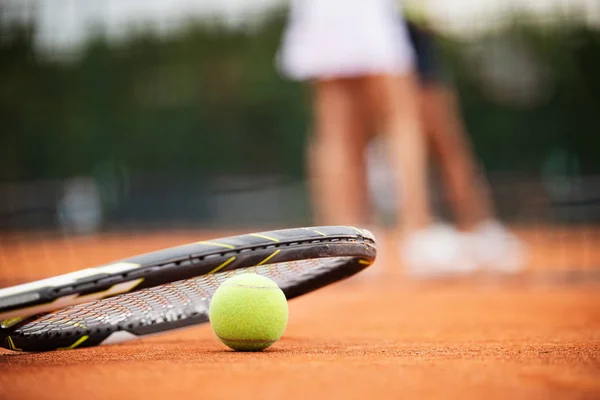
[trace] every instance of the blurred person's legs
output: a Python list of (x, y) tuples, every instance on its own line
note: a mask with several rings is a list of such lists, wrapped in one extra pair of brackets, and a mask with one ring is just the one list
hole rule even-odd
[(452, 87), (447, 81), (441, 68), (431, 34), (409, 23), (410, 36), (417, 55), (417, 63), (421, 81), (421, 109), (428, 141), (429, 154), (439, 165), (449, 204), (453, 212), (458, 229), (462, 232), (463, 239), (456, 242), (477, 265), (506, 271), (517, 269), (521, 263), (521, 246), (517, 239), (497, 220), (491, 198), (489, 184), (478, 168), (474, 152), (462, 119), (456, 94)]
[(455, 217), (455, 221), (459, 230), (471, 230), (481, 221), (494, 218), (487, 182), (479, 173), (469, 139), (464, 129), (456, 103), (455, 93), (450, 87), (439, 81), (429, 81), (422, 84), (421, 97), (422, 111), (428, 137), (428, 146), (432, 158), (438, 162), (447, 193), (447, 199)]
[(365, 77), (365, 94), (363, 98), (374, 123), (373, 129), (382, 134), (387, 150), (393, 174), (397, 177), (395, 195), (397, 207), (396, 214), (399, 218), (402, 232), (408, 235), (426, 228), (432, 221), (427, 184), (427, 160), (425, 143), (421, 120), (419, 116), (419, 99), (418, 84), (413, 73), (411, 72), (400, 76), (382, 75)]
[(517, 238), (506, 229), (497, 219), (490, 195), (489, 184), (478, 168), (474, 152), (460, 116), (456, 96), (451, 87), (441, 81), (425, 83), (422, 92), (423, 116), (427, 122), (427, 131), (432, 158), (438, 162), (446, 189), (448, 202), (452, 209), (458, 229), (463, 233), (470, 255), (479, 266), (501, 271), (511, 272), (519, 269), (523, 263), (522, 257), (523, 249)]
[(284, 38), (279, 60), (285, 74), (297, 80), (314, 82), (314, 114), (315, 120), (308, 159), (313, 200), (318, 222), (348, 224), (366, 222), (368, 214), (365, 155), (366, 129), (380, 132), (396, 177), (393, 187), (397, 205), (396, 213), (408, 245), (403, 253), (409, 260), (419, 262), (430, 255), (439, 253), (429, 231), (431, 216), (427, 183), (427, 163), (419, 107), (418, 85), (414, 76), (414, 55), (404, 27), (389, 0), (376, 0), (370, 1), (352, 0), (343, 4), (335, 2), (293, 2), (291, 16)]
[(420, 108), (419, 84), (413, 72), (400, 76), (370, 76), (365, 79), (367, 92), (363, 98), (373, 118), (375, 131), (380, 133), (382, 141), (385, 145), (392, 174), (395, 178), (393, 195), (396, 200), (395, 214), (399, 220), (402, 233), (400, 251), (401, 259), (406, 269), (413, 275), (427, 275), (432, 269), (438, 272), (444, 270), (449, 273), (468, 272), (472, 270), (472, 264), (460, 253), (456, 238), (451, 230), (433, 221), (428, 186), (428, 171), (427, 152)]
[(419, 115), (418, 86), (412, 73), (400, 75), (383, 74), (317, 81), (314, 85), (314, 113), (315, 117), (314, 136), (310, 141), (309, 166), (315, 212), (320, 224), (364, 224), (368, 222), (369, 210), (366, 186), (365, 152), (367, 135), (366, 129), (375, 129), (383, 134), (395, 174), (400, 178), (397, 186), (397, 214), (401, 216), (402, 229), (406, 234), (425, 228), (431, 221), (426, 180), (427, 176), (425, 147)]
[(364, 190), (364, 160), (365, 130), (363, 112), (358, 101), (360, 85), (360, 78), (343, 78), (318, 81), (313, 84), (313, 112), (314, 118), (313, 133), (309, 139), (307, 163), (311, 196), (316, 220), (319, 224), (328, 225), (348, 224), (362, 225), (367, 222), (368, 207), (366, 194)]

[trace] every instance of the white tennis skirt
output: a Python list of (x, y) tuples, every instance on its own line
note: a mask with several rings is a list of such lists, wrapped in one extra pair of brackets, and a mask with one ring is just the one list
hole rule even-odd
[(279, 70), (288, 77), (297, 80), (330, 79), (375, 74), (403, 74), (413, 69), (415, 55), (410, 43), (405, 23), (392, 0), (292, 0), (290, 16), (276, 60)]

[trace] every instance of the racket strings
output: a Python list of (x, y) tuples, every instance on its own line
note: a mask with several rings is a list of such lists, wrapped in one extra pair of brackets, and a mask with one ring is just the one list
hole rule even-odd
[(131, 293), (73, 306), (42, 316), (35, 321), (27, 322), (11, 333), (12, 336), (37, 337), (48, 337), (78, 335), (92, 335), (99, 332), (134, 329), (193, 318), (207, 314), (210, 298), (221, 283), (232, 276), (247, 273), (257, 273), (271, 278), (284, 290), (296, 282), (318, 276), (353, 261), (354, 257), (331, 257), (329, 258), (309, 259), (263, 265), (212, 274), (166, 284)]

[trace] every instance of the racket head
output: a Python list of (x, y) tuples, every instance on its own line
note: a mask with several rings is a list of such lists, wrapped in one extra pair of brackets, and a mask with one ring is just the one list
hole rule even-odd
[[(353, 275), (372, 264), (376, 256), (375, 238), (367, 231), (349, 227), (318, 227), (266, 232), (217, 240), (224, 245), (251, 235), (253, 244), (263, 237), (259, 245), (242, 245), (235, 249), (210, 253), (209, 260), (230, 260), (232, 251), (237, 253), (236, 263), (232, 262), (217, 271), (212, 270), (195, 277), (136, 290), (108, 298), (72, 305), (51, 313), (28, 318), (9, 318), (0, 322), (0, 345), (5, 348), (20, 351), (44, 351), (85, 347), (115, 343), (207, 322), (210, 298), (221, 282), (236, 274), (252, 272), (266, 276), (276, 281), (290, 300)], [(278, 243), (271, 240), (277, 237), (283, 238)], [(149, 255), (133, 257), (138, 260)], [(266, 247), (271, 257), (265, 256)]]
[[(222, 238), (198, 242), (139, 255), (97, 267), (82, 270), (0, 290), (0, 321), (15, 318), (23, 318), (60, 309), (72, 305), (85, 303), (201, 275), (271, 263), (288, 261), (328, 255), (329, 242), (337, 239), (374, 240), (370, 232), (358, 228), (343, 226), (322, 226), (320, 227), (284, 229)], [(348, 247), (353, 245), (347, 241)]]

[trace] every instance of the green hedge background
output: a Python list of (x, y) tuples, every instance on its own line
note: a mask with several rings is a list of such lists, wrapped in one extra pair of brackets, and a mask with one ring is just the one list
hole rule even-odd
[[(304, 143), (310, 116), (304, 87), (280, 77), (275, 67), (274, 57), (285, 21), (281, 13), (275, 13), (250, 30), (227, 30), (201, 21), (187, 25), (176, 34), (164, 38), (139, 30), (124, 42), (110, 43), (101, 34), (87, 43), (78, 57), (68, 61), (42, 57), (35, 49), (34, 36), (35, 26), (4, 25), (0, 48), (0, 180), (11, 181), (58, 178), (88, 173), (99, 165), (116, 162), (132, 173), (172, 172), (209, 175), (228, 173), (276, 173), (292, 178), (302, 178)], [(600, 171), (600, 32), (575, 23), (552, 28), (544, 28), (516, 19), (512, 27), (471, 40), (460, 40), (440, 36), (440, 43), (460, 94), (463, 111), (477, 151), (488, 171), (537, 174), (548, 168), (558, 173), (595, 174)], [(543, 71), (542, 99), (527, 103), (509, 98), (501, 101), (490, 95), (490, 84), (484, 79), (486, 58), (494, 54), (497, 60), (503, 60), (502, 46), (518, 50)]]

